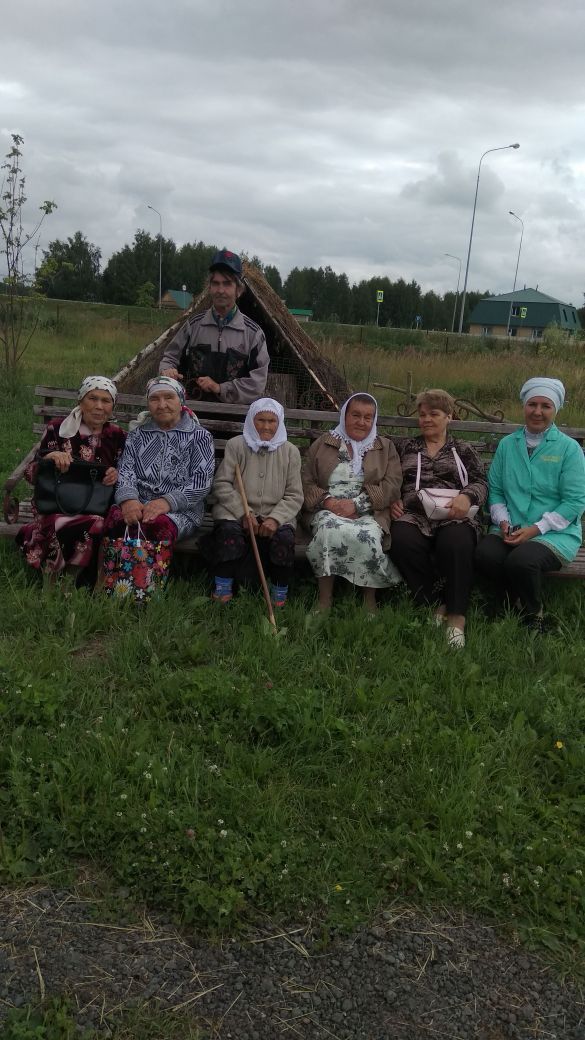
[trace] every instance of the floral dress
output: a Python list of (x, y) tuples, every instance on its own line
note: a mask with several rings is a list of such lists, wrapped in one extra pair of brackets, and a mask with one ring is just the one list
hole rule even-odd
[(364, 479), (363, 470), (354, 475), (346, 447), (342, 443), (339, 453), (339, 462), (330, 477), (328, 491), (332, 497), (353, 500), (359, 515), (354, 519), (340, 517), (326, 509), (318, 510), (311, 522), (313, 537), (307, 549), (306, 555), (317, 577), (342, 576), (358, 587), (383, 588), (398, 584), (402, 579), (398, 571), (382, 548), (383, 531), (372, 515), (373, 510), (367, 494), (362, 490)]
[[(28, 564), (35, 569), (57, 574), (67, 566), (76, 566), (82, 569), (87, 568), (92, 562), (104, 529), (104, 517), (95, 515), (36, 514), (34, 520), (21, 528), (16, 537), (16, 542)], [(105, 423), (100, 434), (83, 433), (81, 431), (71, 438), (62, 438), (58, 432), (63, 419), (57, 418), (48, 423), (42, 439), (36, 459), (27, 468), (25, 477), (32, 485), (36, 481), (37, 460), (54, 451), (68, 451), (75, 459), (117, 467), (123, 450), (126, 434), (121, 428), (110, 422)]]

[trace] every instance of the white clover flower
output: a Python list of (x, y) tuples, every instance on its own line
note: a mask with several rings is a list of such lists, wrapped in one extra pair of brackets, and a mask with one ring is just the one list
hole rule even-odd
[(124, 814), (120, 811), (117, 811), (116, 814), (117, 817), (121, 818), (123, 815)]
[(449, 847), (448, 843), (444, 842), (443, 845), (443, 849), (447, 852), (449, 851)]
[(583, 871), (580, 869), (576, 869), (575, 872), (576, 875), (580, 877), (583, 876)]
[(218, 825), (221, 826), (224, 824), (224, 820), (222, 819), (218, 819), (217, 822)]
[(537, 865), (535, 869), (537, 874), (543, 874), (543, 867), (539, 865)]
[(143, 827), (140, 828), (140, 833), (145, 833), (147, 832), (147, 828), (143, 826)]
[(465, 832), (465, 836), (467, 839), (471, 839), (473, 835), (473, 832), (470, 830), (466, 830)]
[(225, 829), (221, 829), (219, 833), (219, 838), (223, 839), (227, 838), (229, 832)]
[(533, 880), (533, 885), (538, 888), (540, 884), (539, 880), (535, 878)]
[(463, 849), (463, 845), (461, 842), (457, 842), (456, 847), (458, 850), (462, 850)]
[(120, 796), (120, 799), (123, 800), (127, 800), (127, 796), (128, 797), (126, 793), (122, 793)]
[(287, 842), (284, 838), (281, 842), (281, 847), (286, 848), (287, 846)]
[(150, 779), (152, 778), (152, 774), (148, 771), (144, 771), (143, 775), (146, 779)]
[(506, 887), (510, 887), (511, 880), (510, 876), (507, 872), (502, 875), (502, 882)]

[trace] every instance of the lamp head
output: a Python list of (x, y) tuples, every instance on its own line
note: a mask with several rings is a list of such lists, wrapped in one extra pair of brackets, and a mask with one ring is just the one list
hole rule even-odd
[(519, 143), (515, 143), (509, 146), (510, 147), (514, 149), (518, 149), (520, 146), (520, 144)]

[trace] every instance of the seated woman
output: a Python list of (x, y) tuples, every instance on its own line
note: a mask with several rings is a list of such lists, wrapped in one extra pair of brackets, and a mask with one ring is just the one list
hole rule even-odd
[(210, 489), (214, 471), (214, 449), (212, 437), (184, 405), (185, 393), (180, 383), (170, 377), (158, 376), (148, 382), (146, 391), (148, 411), (139, 416), (138, 424), (128, 435), (120, 465), (114, 505), (106, 518), (107, 534), (112, 538), (124, 536), (126, 526), (140, 524), (147, 538), (154, 541), (165, 540), (172, 542), (189, 537), (201, 524), (205, 498)]
[[(103, 480), (103, 485), (112, 486), (116, 483), (118, 462), (123, 450), (126, 434), (121, 428), (110, 421), (117, 394), (117, 387), (110, 379), (100, 376), (89, 376), (83, 380), (78, 393), (78, 404), (66, 418), (55, 418), (48, 422), (36, 457), (24, 475), (34, 485), (40, 458), (52, 460), (59, 473), (67, 472), (73, 460), (98, 463), (107, 467)], [(29, 565), (54, 577), (68, 568), (75, 569), (78, 583), (93, 583), (95, 575), (96, 552), (104, 529), (104, 517), (96, 515), (40, 514), (35, 512), (34, 520), (21, 528), (16, 537), (16, 542)]]
[[(402, 498), (391, 507), (392, 525), (392, 542), (390, 554), (403, 576), (417, 605), (436, 605), (436, 624), (446, 623), (447, 643), (455, 649), (465, 646), (465, 619), (473, 581), (473, 563), (476, 544), (481, 532), (480, 522), (475, 515), (487, 496), (487, 483), (483, 464), (472, 447), (460, 441), (455, 442), (448, 433), (454, 405), (452, 396), (442, 389), (431, 389), (418, 394), (415, 402), (422, 435), (402, 442), (398, 447), (403, 473)], [(427, 513), (418, 492), (439, 488), (453, 492), (445, 517), (432, 519)], [(443, 581), (442, 591), (436, 591), (437, 570)]]
[(577, 441), (561, 432), (553, 421), (564, 402), (565, 388), (560, 380), (536, 376), (528, 380), (519, 392), (524, 408), (525, 427), (501, 439), (489, 470), (489, 503), (492, 526), (477, 550), (476, 561), (479, 569), (496, 582), (511, 604), (519, 603), (526, 624), (540, 631), (544, 629), (542, 590), (542, 575), (574, 559), (582, 541), (581, 516), (585, 509), (585, 465), (583, 451)]
[(263, 398), (250, 405), (243, 428), (243, 435), (230, 439), (226, 445), (224, 458), (216, 473), (211, 499), (213, 505), (215, 578), (213, 600), (226, 604), (232, 599), (234, 579), (241, 581), (254, 577), (256, 570), (248, 534), (249, 523), (235, 478), (235, 467), (239, 466), (248, 503), (253, 516), (251, 522), (263, 563), (272, 582), (271, 597), (275, 606), (285, 606), (294, 560), (296, 518), (304, 501), (300, 474), (301, 464), (299, 449), (288, 442), (282, 406), (273, 399)]
[(370, 394), (358, 393), (351, 396), (342, 407), (338, 426), (315, 441), (308, 451), (302, 473), (307, 518), (313, 537), (307, 549), (307, 557), (318, 579), (318, 610), (327, 610), (331, 606), (335, 577), (340, 576), (363, 589), (364, 605), (371, 613), (376, 610), (376, 589), (394, 585), (401, 579), (384, 551), (384, 544), (389, 542), (389, 505), (399, 497), (401, 478), (399, 458), (391, 441), (377, 436), (377, 402)]

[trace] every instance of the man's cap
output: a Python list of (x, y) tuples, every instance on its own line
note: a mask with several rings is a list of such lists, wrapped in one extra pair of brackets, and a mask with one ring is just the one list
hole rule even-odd
[(239, 278), (242, 276), (242, 262), (239, 256), (231, 251), (224, 248), (216, 253), (213, 258), (209, 269), (210, 272), (222, 268), (226, 268)]

